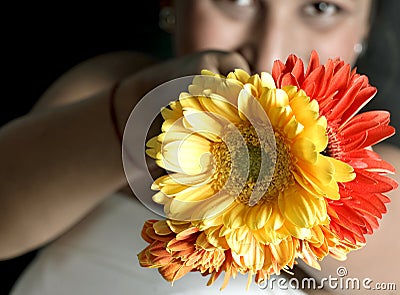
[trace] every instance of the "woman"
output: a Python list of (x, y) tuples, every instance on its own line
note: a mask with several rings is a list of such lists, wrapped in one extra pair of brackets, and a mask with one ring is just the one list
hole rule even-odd
[[(108, 197), (126, 185), (120, 154), (120, 143), (110, 117), (109, 102), (111, 87), (118, 81), (122, 81), (115, 93), (114, 105), (117, 123), (117, 133), (122, 131), (131, 111), (144, 94), (162, 83), (178, 77), (199, 73), (204, 68), (224, 74), (237, 67), (250, 72), (270, 71), (274, 58), (284, 59), (292, 52), (307, 61), (312, 48), (318, 52), (323, 63), (331, 57), (339, 56), (347, 62), (354, 64), (369, 33), (372, 1), (359, 0), (322, 2), (289, 0), (280, 1), (178, 0), (163, 10), (163, 27), (173, 33), (176, 57), (162, 63), (142, 54), (123, 52), (102, 55), (76, 66), (51, 85), (30, 114), (12, 122), (1, 130), (0, 138), (2, 163), (7, 168), (0, 171), (2, 179), (10, 179), (1, 188), (3, 215), (0, 224), (1, 244), (0, 259), (11, 258), (48, 243), (65, 234), (46, 248), (15, 290), (15, 294), (23, 294), (26, 289), (33, 294), (66, 290), (70, 292), (78, 277), (56, 281), (72, 270), (81, 268), (83, 274), (96, 270), (96, 275), (86, 278), (85, 285), (77, 285), (76, 293), (106, 292), (103, 286), (112, 286), (115, 293), (132, 292), (132, 287), (137, 286), (141, 292), (147, 292), (141, 281), (152, 285), (148, 272), (134, 265), (130, 268), (120, 262), (129, 260), (144, 245), (139, 242), (133, 248), (123, 249), (131, 241), (122, 239), (128, 235), (137, 236), (142, 222), (152, 216), (139, 203), (131, 202), (127, 206), (122, 195)], [(123, 224), (131, 224), (134, 230), (117, 230), (109, 246), (104, 233)], [(36, 286), (34, 272), (53, 273), (54, 278)], [(393, 163), (399, 150), (385, 146), (389, 161)], [(98, 257), (119, 256), (111, 260), (88, 257), (87, 253), (98, 250)], [(158, 285), (158, 280), (151, 292), (165, 292), (166, 285)], [(173, 290), (185, 290), (187, 283), (182, 279)], [(116, 220), (116, 216), (135, 216), (139, 218), (128, 221), (124, 219)], [(121, 269), (119, 276), (113, 276), (107, 269)], [(99, 239), (104, 242), (104, 247), (97, 248), (93, 243)], [(86, 247), (90, 249), (83, 255), (73, 255)], [(106, 277), (119, 280), (106, 283)], [(93, 237), (83, 238), (93, 232)], [(51, 263), (58, 263), (54, 270)], [(128, 274), (125, 280), (122, 273)], [(102, 232), (97, 232), (102, 225)]]

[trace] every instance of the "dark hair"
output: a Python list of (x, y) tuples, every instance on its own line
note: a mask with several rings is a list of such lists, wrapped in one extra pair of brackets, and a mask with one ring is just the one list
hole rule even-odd
[[(396, 82), (400, 80), (400, 20), (397, 14), (400, 9), (400, 2), (397, 0), (373, 0), (371, 10), (371, 19), (370, 23), (371, 27), (366, 51), (359, 59), (356, 64), (359, 72), (367, 74), (371, 84), (377, 87), (378, 91), (377, 95), (363, 110), (387, 110), (391, 112), (391, 124), (398, 130), (400, 130), (400, 94), (400, 84)], [(386, 141), (400, 147), (400, 140), (399, 131), (396, 135), (391, 137)]]
[(370, 23), (372, 26), (375, 22), (379, 13), (381, 4), (379, 3), (382, 1), (377, 0), (373, 0), (371, 1), (370, 16)]

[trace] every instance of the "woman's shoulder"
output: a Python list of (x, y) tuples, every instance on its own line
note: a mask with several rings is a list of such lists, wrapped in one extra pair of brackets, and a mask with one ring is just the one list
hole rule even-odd
[(145, 67), (157, 63), (157, 59), (144, 53), (135, 51), (118, 51), (98, 55), (81, 62), (70, 69), (55, 80), (44, 93), (34, 108), (44, 108), (54, 106), (58, 106), (81, 100), (110, 87), (113, 83), (137, 72)]

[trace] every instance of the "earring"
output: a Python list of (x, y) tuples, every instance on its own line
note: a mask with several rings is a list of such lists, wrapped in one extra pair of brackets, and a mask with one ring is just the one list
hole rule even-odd
[(176, 22), (176, 17), (175, 12), (173, 8), (169, 6), (165, 6), (160, 10), (159, 17), (159, 27), (163, 30), (169, 33), (172, 33), (174, 30)]
[(367, 45), (365, 41), (363, 40), (364, 41), (355, 44), (353, 48), (354, 52), (359, 56), (357, 57), (361, 57), (365, 54)]

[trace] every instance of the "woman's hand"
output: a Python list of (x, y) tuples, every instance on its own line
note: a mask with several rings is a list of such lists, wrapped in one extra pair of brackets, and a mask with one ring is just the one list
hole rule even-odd
[[(124, 129), (128, 117), (136, 104), (145, 94), (163, 83), (181, 77), (200, 74), (202, 69), (206, 69), (216, 73), (225, 75), (238, 68), (250, 72), (249, 66), (246, 60), (239, 53), (208, 50), (209, 51), (200, 52), (166, 61), (146, 68), (126, 78), (117, 92), (116, 103), (116, 108), (119, 120), (119, 126), (120, 130)], [(157, 126), (158, 130), (160, 126)]]

